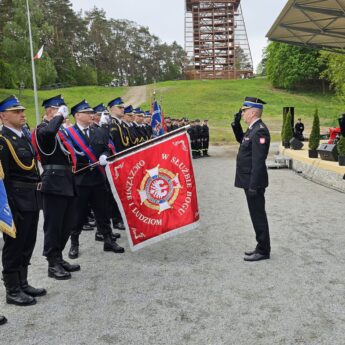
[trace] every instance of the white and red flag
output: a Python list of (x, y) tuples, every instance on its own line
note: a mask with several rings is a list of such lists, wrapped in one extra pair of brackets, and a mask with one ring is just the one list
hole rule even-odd
[(170, 133), (119, 154), (114, 161), (109, 163), (106, 169), (108, 178), (114, 195), (118, 204), (125, 224), (130, 246), (133, 251), (167, 238), (196, 228), (199, 222), (199, 216), (196, 187), (193, 169), (188, 135), (185, 129)]
[(42, 55), (43, 55), (44, 45), (42, 45), (42, 46), (34, 57), (33, 59), (36, 60), (41, 59)]

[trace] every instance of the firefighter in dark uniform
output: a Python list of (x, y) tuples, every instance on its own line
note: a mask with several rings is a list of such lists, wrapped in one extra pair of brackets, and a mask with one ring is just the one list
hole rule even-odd
[(202, 141), (202, 153), (203, 157), (207, 157), (209, 156), (208, 152), (209, 146), (209, 133), (208, 120), (204, 120), (201, 131)]
[[(247, 200), (249, 211), (256, 235), (257, 246), (254, 250), (245, 252), (244, 261), (258, 261), (270, 258), (270, 250), (271, 252), (269, 229), (265, 207), (265, 190), (268, 185), (268, 176), (266, 164), (266, 159), (269, 151), (270, 143), (270, 134), (268, 129), (261, 119), (264, 102), (258, 98), (246, 97), (240, 112), (235, 115), (235, 120), (232, 124), (232, 126), (236, 139), (240, 144), (237, 160), (235, 186), (244, 189)], [(242, 118), (249, 127), (244, 134), (240, 122)]]
[(129, 147), (133, 147), (137, 145), (139, 142), (138, 134), (135, 127), (133, 123), (134, 117), (133, 119), (134, 111), (132, 105), (130, 105), (124, 108), (124, 116), (123, 120), (125, 127), (125, 129), (127, 132), (129, 140)]
[[(118, 245), (111, 235), (112, 233), (110, 225), (108, 202), (108, 193), (104, 168), (107, 164), (107, 159), (111, 154), (109, 147), (108, 148), (109, 138), (108, 133), (101, 128), (92, 127), (92, 116), (94, 111), (85, 100), (71, 108), (71, 112), (77, 124), (67, 129), (70, 138), (76, 150), (85, 154), (83, 155), (77, 155), (77, 170), (83, 169), (94, 163), (88, 153), (90, 149), (100, 165), (90, 169), (86, 169), (75, 175), (77, 190), (77, 196), (75, 212), (76, 217), (71, 236), (71, 247), (69, 253), (69, 258), (74, 259), (79, 256), (79, 237), (81, 233), (85, 219), (89, 210), (89, 204), (94, 212), (98, 231), (103, 235), (104, 241), (103, 250), (118, 253), (123, 253), (124, 249)], [(78, 142), (83, 142), (82, 146), (78, 145)]]
[[(100, 104), (93, 108), (94, 112), (92, 116), (92, 123), (91, 127), (97, 128), (101, 128), (109, 137), (110, 141), (110, 145), (115, 147), (111, 147), (111, 153), (114, 154), (116, 149), (111, 137), (110, 138), (109, 129), (101, 126), (101, 123), (109, 123), (109, 112), (104, 104)], [(107, 182), (108, 195), (109, 201), (109, 218), (121, 219), (120, 212), (116, 204), (116, 202), (111, 191), (110, 187)], [(98, 230), (98, 226), (95, 235), (95, 241), (104, 241), (104, 237), (102, 233)], [(114, 240), (122, 237), (119, 233), (112, 233), (111, 235)]]
[(301, 120), (301, 118), (298, 118), (298, 122), (295, 125), (295, 138), (301, 141), (305, 140), (304, 139), (303, 133), (304, 129), (304, 125)]
[[(117, 153), (121, 152), (126, 149), (130, 147), (130, 143), (126, 126), (123, 120), (124, 116), (124, 103), (121, 97), (118, 97), (108, 103), (108, 107), (110, 115), (105, 113), (101, 118), (100, 123), (102, 127), (108, 128), (110, 136), (114, 144), (116, 152)], [(113, 228), (120, 230), (126, 230), (118, 207), (114, 199), (113, 195), (111, 195), (110, 200), (110, 216), (111, 214)]]
[(153, 138), (152, 137), (153, 131), (151, 124), (151, 115), (150, 111), (145, 111), (144, 118), (145, 129), (149, 139)]
[(110, 133), (116, 148), (116, 152), (120, 152), (130, 147), (130, 143), (128, 133), (125, 127), (127, 127), (123, 121), (124, 115), (124, 102), (120, 97), (113, 100), (108, 103), (108, 107), (110, 114), (110, 123), (108, 124)]
[(46, 295), (46, 289), (32, 287), (28, 282), (28, 270), (36, 241), (39, 213), (41, 206), (39, 191), (41, 182), (34, 149), (30, 139), (23, 133), (22, 128), (26, 120), (23, 107), (15, 96), (11, 96), (0, 102), (0, 114), (3, 125), (0, 135), (0, 158), (4, 176), (4, 183), (8, 198), (9, 205), (12, 212), (14, 223), (16, 227), (16, 239), (4, 234), (4, 246), (2, 252), (3, 278), (6, 290), (6, 303), (22, 306), (31, 305), (36, 303), (35, 297)]
[(133, 110), (135, 115), (134, 119), (134, 123), (136, 126), (136, 130), (138, 134), (139, 138), (139, 142), (137, 143), (142, 143), (148, 140), (149, 140), (148, 136), (145, 129), (144, 120), (144, 112), (141, 108), (137, 108)]
[(48, 276), (58, 280), (66, 280), (71, 278), (71, 272), (80, 271), (80, 266), (71, 264), (63, 259), (63, 251), (71, 233), (74, 219), (74, 204), (76, 193), (76, 189), (74, 175), (72, 169), (74, 153), (69, 142), (67, 141), (63, 131), (63, 122), (68, 116), (68, 109), (61, 95), (59, 95), (43, 101), (42, 105), (45, 109), (44, 121), (39, 125), (34, 133), (33, 137), (35, 145), (40, 157), (43, 169), (41, 190), (43, 202), (44, 224), (44, 246), (43, 255), (46, 256), (48, 263)]
[(196, 119), (195, 122), (195, 132), (196, 142), (195, 147), (197, 159), (201, 157), (202, 143), (202, 128), (200, 124), (200, 120), (198, 119)]
[(196, 143), (196, 134), (195, 121), (193, 120), (191, 121), (190, 122), (190, 126), (187, 131), (190, 137), (191, 148), (192, 154), (192, 158), (195, 159), (200, 157), (197, 156)]

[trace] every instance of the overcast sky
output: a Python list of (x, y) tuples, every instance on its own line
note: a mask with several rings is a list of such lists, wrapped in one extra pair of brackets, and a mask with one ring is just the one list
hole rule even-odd
[[(162, 41), (169, 43), (176, 41), (182, 46), (184, 46), (184, 9), (185, 0), (84, 0), (71, 0), (75, 10), (81, 10), (86, 11), (96, 6), (105, 10), (108, 18), (121, 19), (129, 19), (141, 25), (149, 27), (150, 32), (161, 38)], [(262, 50), (267, 44), (266, 35), (268, 31), (288, 0), (242, 0), (242, 8), (245, 20), (255, 68), (261, 60)]]

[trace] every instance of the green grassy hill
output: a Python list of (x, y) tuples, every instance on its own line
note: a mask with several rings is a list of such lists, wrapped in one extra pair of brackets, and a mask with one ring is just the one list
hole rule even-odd
[(326, 128), (335, 125), (340, 114), (345, 111), (344, 107), (334, 95), (311, 92), (291, 92), (274, 89), (266, 79), (257, 78), (247, 80), (183, 81), (158, 83), (156, 87), (158, 94), (157, 100), (162, 96), (164, 112), (167, 116), (178, 117), (187, 117), (193, 119), (209, 119), (211, 130), (211, 138), (213, 142), (223, 143), (234, 139), (230, 126), (233, 116), (241, 106), (245, 96), (259, 97), (268, 103), (265, 107), (264, 120), (272, 132), (273, 140), (280, 140), (280, 132), (282, 124), (282, 110), (284, 106), (295, 106), (295, 118), (301, 117), (306, 126), (306, 132), (310, 132), (313, 113), (316, 107), (318, 107), (322, 126)]
[[(248, 80), (182, 81), (175, 81), (159, 83), (155, 85), (157, 92), (157, 99), (162, 99), (165, 115), (173, 117), (187, 117), (191, 119), (209, 119), (211, 130), (211, 140), (215, 143), (227, 143), (234, 140), (230, 126), (233, 116), (239, 109), (245, 96), (256, 96), (269, 103), (265, 106), (264, 119), (272, 133), (273, 140), (280, 140), (280, 133), (282, 121), (282, 107), (287, 106), (295, 106), (295, 117), (301, 117), (306, 126), (306, 132), (310, 132), (313, 113), (318, 106), (322, 126), (325, 128), (336, 125), (338, 116), (345, 111), (344, 106), (333, 94), (325, 94), (310, 92), (290, 92), (274, 89), (266, 79), (257, 78)], [(70, 107), (85, 98), (93, 107), (101, 102), (106, 103), (115, 97), (123, 96), (126, 102), (126, 88), (110, 88), (90, 86), (47, 91), (39, 91), (39, 102), (45, 99), (61, 93)], [(27, 108), (26, 113), (31, 126), (35, 125), (35, 117), (33, 95), (32, 90), (23, 90), (21, 101)], [(18, 90), (0, 90), (0, 100), (11, 94), (18, 94)], [(144, 109), (149, 109), (150, 98), (142, 105)], [(149, 84), (147, 95), (152, 94), (154, 86)], [(39, 111), (44, 112), (41, 106)]]

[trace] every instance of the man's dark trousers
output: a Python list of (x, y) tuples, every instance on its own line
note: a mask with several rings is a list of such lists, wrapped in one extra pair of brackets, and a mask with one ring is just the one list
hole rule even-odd
[(256, 250), (261, 254), (266, 255), (270, 254), (271, 249), (270, 244), (270, 239), (268, 222), (266, 213), (265, 208), (265, 188), (258, 188), (255, 196), (251, 195), (248, 191), (248, 189), (245, 189), (245, 192), (251, 219), (256, 235), (257, 245)]

